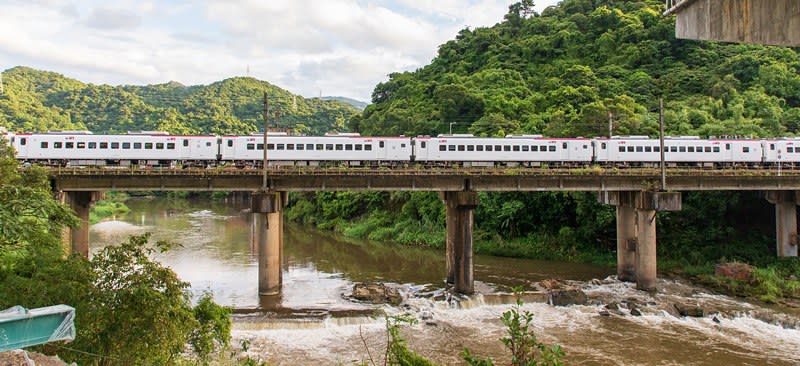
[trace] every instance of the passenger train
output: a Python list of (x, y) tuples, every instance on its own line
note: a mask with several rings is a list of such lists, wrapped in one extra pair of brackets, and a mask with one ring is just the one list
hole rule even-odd
[[(389, 166), (406, 165), (483, 167), (506, 166), (583, 166), (587, 165), (644, 166), (657, 165), (660, 161), (660, 141), (643, 136), (618, 136), (610, 138), (549, 138), (538, 135), (508, 136), (504, 138), (486, 138), (463, 134), (409, 137), (373, 137), (350, 133), (330, 134), (323, 136), (296, 136), (270, 132), (266, 144), (270, 166)], [(55, 166), (136, 166), (193, 167), (232, 166), (241, 168), (263, 166), (264, 134), (236, 136), (185, 136), (146, 131), (119, 135), (96, 135), (86, 131), (72, 131), (12, 134), (0, 131), (0, 136), (10, 142), (16, 151), (17, 159), (28, 163)], [(794, 165), (800, 163), (800, 138), (760, 139), (701, 139), (695, 136), (665, 137), (664, 148), (665, 161), (670, 166), (700, 166), (704, 167)]]

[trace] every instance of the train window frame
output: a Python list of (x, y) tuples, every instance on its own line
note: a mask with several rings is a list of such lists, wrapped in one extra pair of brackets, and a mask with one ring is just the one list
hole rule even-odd
[(547, 145), (540, 145), (540, 152), (545, 152), (549, 151), (547, 149)]
[(567, 142), (563, 142), (562, 145), (562, 149), (566, 149), (568, 148), (567, 146)]
[(669, 152), (678, 152), (678, 147), (676, 146), (673, 146), (669, 147)]
[(133, 149), (142, 149), (142, 143), (140, 142), (137, 142), (133, 143)]
[(295, 144), (286, 144), (286, 150), (294, 150), (295, 148)]
[(263, 151), (264, 149), (264, 144), (262, 143), (256, 143), (256, 150)]
[(63, 147), (63, 143), (61, 142), (54, 142), (53, 144), (53, 148), (56, 149), (61, 149)]
[(385, 148), (385, 141), (379, 141), (379, 148)]
[(484, 150), (484, 145), (479, 145), (481, 144), (477, 145), (476, 146), (476, 151), (481, 152), (485, 151)]
[(108, 142), (100, 142), (99, 144), (99, 148), (102, 149), (108, 149), (109, 147)]
[(494, 151), (502, 151), (502, 146), (500, 145), (494, 145)]
[(425, 149), (427, 144), (426, 145), (426, 141), (421, 141), (420, 144), (420, 148)]
[(280, 151), (285, 150), (286, 147), (285, 144), (279, 143), (277, 144), (276, 145), (276, 150)]
[(635, 151), (635, 147), (631, 145), (630, 145), (626, 147), (627, 152), (633, 152)]
[(406, 146), (406, 144), (405, 143), (401, 143), (401, 148), (405, 148)]
[(645, 151), (643, 152), (653, 152), (652, 149), (652, 147), (650, 146), (645, 146), (644, 149)]
[(306, 144), (306, 148), (307, 152), (309, 150), (313, 151), (314, 149), (314, 144)]
[(701, 146), (696, 146), (696, 152), (701, 153), (703, 152), (703, 147)]
[(77, 142), (76, 144), (76, 148), (79, 149), (85, 149), (86, 147), (86, 143), (84, 142)]
[(344, 144), (335, 144), (335, 150), (338, 151), (343, 151), (344, 149)]
[(322, 151), (324, 151), (324, 146), (325, 148), (324, 144), (315, 144), (315, 150)]
[(110, 147), (112, 149), (119, 149), (120, 147), (120, 143), (118, 142), (111, 142)]
[(626, 147), (622, 145), (620, 145), (619, 148), (619, 152), (626, 152)]
[(704, 148), (704, 152), (707, 153), (711, 153), (712, 151), (711, 147), (709, 146), (705, 146)]
[(187, 139), (183, 139), (183, 145), (184, 147), (188, 147), (189, 145), (189, 140)]
[(40, 144), (40, 148), (45, 149), (49, 148), (48, 147), (48, 142), (46, 141), (42, 141)]
[(601, 144), (601, 149), (605, 150), (606, 148), (607, 150), (607, 143), (603, 142)]
[(522, 151), (524, 152), (528, 152), (529, 150), (529, 146), (527, 145), (523, 145), (521, 148)]
[(548, 147), (548, 151), (550, 152), (554, 152), (556, 151), (556, 147), (555, 145), (551, 145)]
[(644, 147), (642, 146), (637, 146), (636, 145), (635, 150), (637, 153), (640, 152), (644, 152)]
[(227, 146), (229, 147), (233, 147), (233, 140), (231, 139), (230, 138), (227, 142)]
[(353, 151), (353, 144), (345, 144), (344, 149), (345, 147), (345, 151)]
[(684, 153), (687, 152), (687, 147), (685, 146), (679, 146), (679, 151), (680, 153)]
[(87, 148), (90, 149), (96, 149), (97, 147), (97, 142), (88, 142)]
[(717, 153), (721, 152), (721, 150), (719, 146), (713, 146), (712, 152)]
[(654, 146), (653, 148), (653, 152), (659, 153), (660, 151), (660, 146)]
[(365, 147), (365, 151), (372, 151), (372, 144), (365, 144), (364, 149)]
[(267, 145), (267, 149), (270, 150), (275, 150), (275, 144), (273, 143), (268, 143)]
[(537, 152), (539, 151), (538, 146), (539, 145), (531, 145), (530, 148), (532, 152)]
[(255, 143), (247, 143), (246, 146), (246, 150), (251, 151), (255, 150)]
[(446, 151), (447, 149), (447, 145), (441, 144), (439, 146), (439, 151)]
[(777, 148), (776, 147), (774, 143), (771, 143), (770, 146), (770, 150), (774, 150), (773, 151)]
[(485, 145), (485, 151), (490, 152), (494, 151), (493, 150), (493, 145)]
[(354, 150), (357, 151), (363, 151), (363, 145), (361, 144), (354, 144)]
[(131, 143), (129, 142), (124, 142), (121, 144), (121, 148), (124, 149), (128, 150), (131, 149)]
[(469, 152), (475, 151), (475, 146), (473, 145), (467, 145), (467, 151), (471, 151)]
[(20, 145), (25, 146), (27, 143), (27, 138), (20, 138)]
[(750, 151), (750, 150), (749, 146), (743, 146), (742, 148), (742, 152), (745, 153), (749, 153)]
[(305, 149), (305, 145), (303, 144), (296, 144), (296, 150), (299, 150), (304, 151)]
[(690, 153), (694, 153), (695, 151), (695, 147), (693, 146), (688, 146), (687, 148), (687, 152)]
[(175, 150), (176, 146), (177, 145), (173, 142), (168, 142), (166, 145), (166, 149), (171, 150)]
[(587, 144), (583, 144), (583, 148), (584, 150), (588, 149), (588, 145)]
[(334, 144), (325, 144), (325, 150), (328, 151), (333, 151), (334, 149)]
[(208, 147), (212, 146), (212, 143), (210, 142), (206, 142), (206, 146)]
[(512, 150), (515, 152), (519, 152), (521, 150), (519, 145), (513, 145)]
[(447, 145), (448, 147), (448, 151), (456, 151), (456, 145), (454, 145), (450, 144), (452, 145)]
[(164, 146), (165, 147), (163, 142), (159, 142), (155, 143), (155, 149), (160, 150), (164, 150)]
[(73, 149), (74, 147), (74, 142), (65, 142), (64, 147), (66, 149)]
[(731, 145), (730, 143), (726, 143), (726, 150), (731, 150)]
[(466, 147), (465, 149), (465, 145), (458, 145), (457, 147), (458, 151), (462, 152), (465, 151)]
[(786, 153), (792, 153), (794, 152), (794, 148), (791, 146), (787, 146), (786, 149)]
[(509, 145), (503, 145), (503, 151), (506, 152), (510, 152), (511, 150), (511, 146)]

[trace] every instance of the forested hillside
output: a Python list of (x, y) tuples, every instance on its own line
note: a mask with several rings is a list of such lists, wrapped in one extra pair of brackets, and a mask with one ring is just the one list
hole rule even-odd
[(0, 96), (0, 125), (14, 131), (34, 131), (87, 129), (97, 133), (117, 133), (132, 130), (159, 130), (179, 134), (223, 134), (256, 132), (262, 127), (263, 93), (268, 92), (271, 104), (272, 126), (292, 128), (299, 132), (319, 134), (332, 130), (342, 130), (351, 116), (359, 113), (357, 109), (345, 103), (303, 98), (263, 81), (243, 77), (231, 78), (205, 86), (185, 86), (175, 82), (144, 86), (115, 86), (86, 84), (55, 73), (36, 70), (25, 67), (16, 67), (3, 72), (4, 91)]
[(447, 131), (450, 122), (455, 122), (454, 131), (496, 136), (513, 133), (540, 133), (550, 136), (602, 136), (608, 134), (608, 114), (613, 114), (615, 134), (657, 135), (657, 114), (652, 112), (660, 96), (666, 100), (666, 132), (677, 135), (724, 135), (771, 136), (797, 133), (800, 127), (800, 62), (797, 51), (789, 48), (725, 44), (674, 39), (674, 17), (661, 16), (665, 2), (658, 0), (637, 1), (621, 0), (565, 0), (539, 14), (533, 12), (532, 1), (526, 0), (512, 5), (504, 20), (491, 28), (463, 29), (454, 39), (440, 46), (437, 57), (428, 65), (414, 72), (395, 73), (374, 89), (371, 106), (350, 124), (353, 129), (369, 134), (435, 134)]

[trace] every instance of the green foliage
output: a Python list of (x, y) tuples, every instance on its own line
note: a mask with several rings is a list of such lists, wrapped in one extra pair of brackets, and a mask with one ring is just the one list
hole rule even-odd
[[(516, 305), (502, 314), (501, 319), (508, 334), (500, 340), (511, 355), (510, 365), (519, 366), (559, 366), (563, 365), (560, 360), (565, 354), (559, 345), (548, 346), (538, 340), (532, 328), (532, 324), (534, 315), (528, 311), (519, 311), (522, 304), (521, 296), (522, 288), (514, 288), (516, 299)], [(461, 354), (467, 364), (473, 366), (494, 366), (492, 359), (481, 359), (472, 354), (466, 347)]]
[(336, 100), (308, 99), (294, 95), (269, 83), (250, 78), (231, 78), (205, 86), (184, 86), (175, 82), (144, 86), (117, 86), (85, 84), (51, 72), (40, 71), (25, 67), (16, 67), (3, 72), (4, 92), (0, 97), (0, 125), (14, 131), (78, 130), (87, 129), (97, 133), (123, 133), (134, 130), (159, 130), (177, 134), (244, 134), (257, 131), (262, 127), (263, 92), (269, 93), (271, 105), (271, 127), (296, 128), (307, 134), (322, 134), (332, 130), (339, 131), (344, 129), (347, 121), (360, 111), (350, 105)]
[(194, 317), (198, 321), (198, 326), (192, 331), (188, 342), (191, 346), (195, 355), (200, 363), (204, 365), (208, 365), (213, 352), (218, 349), (227, 347), (230, 342), (230, 337), (232, 322), (230, 317), (232, 310), (227, 307), (220, 306), (213, 301), (213, 297), (211, 293), (206, 292), (201, 297), (193, 309)]
[(409, 316), (393, 316), (386, 318), (386, 325), (388, 336), (388, 342), (385, 356), (386, 364), (393, 366), (433, 366), (436, 364), (429, 360), (409, 349), (406, 340), (401, 336), (400, 332), (402, 324), (412, 325), (416, 323), (416, 318)]

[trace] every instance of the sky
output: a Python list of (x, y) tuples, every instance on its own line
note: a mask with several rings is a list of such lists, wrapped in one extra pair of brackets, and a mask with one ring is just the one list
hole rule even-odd
[[(453, 38), (460, 29), (491, 26), (501, 21), (512, 0), (123, 0), (0, 0), (0, 70), (22, 65), (55, 72), (86, 82), (98, 84), (155, 84), (174, 81), (187, 85), (205, 84), (236, 76), (252, 76), (304, 96), (344, 96), (368, 102), (375, 85), (388, 79), (388, 73), (417, 69), (431, 62), (439, 45)], [(540, 11), (560, 0), (536, 0), (536, 10)]]

